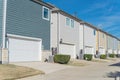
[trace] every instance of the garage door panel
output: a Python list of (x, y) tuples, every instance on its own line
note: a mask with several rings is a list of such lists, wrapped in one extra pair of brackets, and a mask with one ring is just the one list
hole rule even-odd
[(99, 50), (100, 55), (101, 54), (105, 54), (105, 49), (101, 48)]
[(85, 47), (85, 54), (94, 54), (94, 51), (92, 47)]
[(41, 55), (40, 57), (41, 51), (41, 41), (35, 41), (24, 39), (10, 38), (9, 39), (9, 61), (12, 62), (28, 61), (40, 61), (41, 59)]
[(64, 54), (71, 55), (71, 58), (75, 58), (76, 57), (75, 50), (75, 45), (70, 45), (64, 44), (60, 44), (59, 49), (60, 54)]

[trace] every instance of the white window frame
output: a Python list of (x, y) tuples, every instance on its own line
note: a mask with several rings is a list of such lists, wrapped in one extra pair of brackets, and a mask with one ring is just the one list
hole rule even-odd
[[(50, 17), (50, 9), (44, 6), (42, 8), (42, 18), (49, 21)], [(48, 18), (45, 18), (44, 15), (44, 9), (47, 9), (48, 11)]]
[[(72, 19), (70, 20), (71, 28), (74, 28), (74, 20)], [(73, 23), (72, 24), (72, 22), (73, 22)], [(72, 27), (72, 25), (73, 25), (73, 26)]]
[[(71, 26), (71, 19), (68, 17), (66, 17), (66, 26)], [(69, 24), (67, 24), (67, 19), (69, 19)]]

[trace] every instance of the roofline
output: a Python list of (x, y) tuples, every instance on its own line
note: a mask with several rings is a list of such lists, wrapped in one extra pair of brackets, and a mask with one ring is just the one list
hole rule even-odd
[(107, 33), (107, 35), (112, 37), (118, 40), (120, 40), (118, 37), (111, 35), (113, 34)]
[(84, 24), (88, 26), (97, 30), (99, 30), (99, 28), (98, 28), (93, 25), (89, 23), (85, 22), (82, 21), (81, 24)]
[[(51, 7), (53, 7), (52, 12), (53, 13), (60, 13), (71, 18), (75, 20), (81, 24), (84, 24), (90, 27), (102, 32), (105, 33), (105, 34), (117, 39), (118, 40), (120, 41), (120, 39), (119, 38), (114, 36), (109, 33), (104, 31), (101, 29), (100, 29), (93, 25), (78, 18), (62, 10), (61, 10), (54, 6)], [(55, 10), (53, 9), (56, 8)], [(49, 5), (51, 5), (50, 3)]]
[(55, 7), (47, 3), (42, 1), (43, 0), (30, 0), (38, 4), (42, 5), (51, 9)]
[(98, 31), (102, 32), (106, 34), (108, 33), (102, 30), (103, 29), (98, 29)]
[(80, 22), (83, 21), (78, 18), (74, 16), (73, 16), (70, 14), (62, 10), (58, 9), (59, 10), (52, 10), (52, 13), (60, 13), (73, 19), (77, 21), (78, 22)]

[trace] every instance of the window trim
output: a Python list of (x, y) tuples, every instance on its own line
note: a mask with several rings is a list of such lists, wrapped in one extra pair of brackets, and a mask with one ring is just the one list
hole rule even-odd
[[(74, 21), (75, 20), (71, 19), (70, 24), (71, 24), (71, 28), (74, 28)], [(73, 23), (72, 24), (72, 22), (73, 22)]]
[[(42, 17), (44, 20), (48, 20), (49, 22), (50, 18), (50, 9), (44, 6), (42, 8)], [(44, 9), (47, 9), (48, 11), (48, 18), (45, 18), (44, 15)]]
[(94, 28), (93, 33), (95, 37), (96, 35), (96, 30)]
[[(66, 26), (71, 26), (71, 19), (68, 17), (66, 17)], [(69, 24), (67, 24), (67, 19), (69, 19)]]

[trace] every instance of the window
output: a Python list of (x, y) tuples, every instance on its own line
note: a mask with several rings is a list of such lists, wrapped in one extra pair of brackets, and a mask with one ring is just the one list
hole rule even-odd
[(93, 34), (96, 35), (96, 30), (94, 28)]
[(70, 26), (70, 18), (66, 18), (66, 25), (69, 26)]
[(103, 33), (103, 37), (104, 39), (104, 35)]
[(49, 20), (49, 9), (43, 6), (43, 14), (42, 15), (43, 19), (48, 20)]
[(74, 28), (74, 20), (71, 19), (71, 27)]

